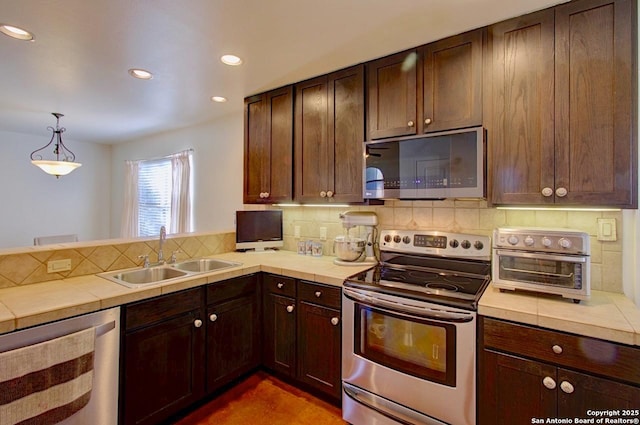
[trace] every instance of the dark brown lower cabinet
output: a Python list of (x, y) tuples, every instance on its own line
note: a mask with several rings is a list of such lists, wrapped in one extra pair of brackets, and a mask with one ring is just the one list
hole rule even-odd
[(295, 377), (296, 367), (296, 326), (295, 299), (271, 293), (265, 295), (265, 301), (264, 322), (265, 326), (264, 341), (264, 362), (267, 367), (287, 376), (291, 377)]
[(634, 369), (640, 360), (640, 349), (590, 338), (485, 318), (481, 318), (482, 338), (479, 363), (478, 396), (478, 421), (480, 425), (515, 425), (547, 422), (532, 422), (536, 419), (571, 418), (591, 419), (595, 417), (587, 411), (637, 409), (640, 404), (640, 371)]
[(205, 329), (202, 325), (203, 292), (198, 288), (128, 305), (123, 309), (124, 321), (124, 336), (122, 342), (121, 401), (121, 424), (156, 424), (204, 396), (204, 351)]

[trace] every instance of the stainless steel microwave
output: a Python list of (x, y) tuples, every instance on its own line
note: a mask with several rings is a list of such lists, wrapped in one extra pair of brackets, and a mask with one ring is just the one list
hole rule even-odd
[(463, 129), (427, 134), (416, 137), (370, 142), (365, 143), (364, 199), (433, 199), (456, 198), (485, 198), (485, 130), (481, 127)]

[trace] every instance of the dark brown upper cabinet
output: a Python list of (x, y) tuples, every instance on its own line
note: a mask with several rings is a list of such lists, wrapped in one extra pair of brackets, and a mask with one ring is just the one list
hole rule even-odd
[(363, 202), (363, 176), (364, 108), (364, 67), (361, 65), (295, 84), (295, 200), (299, 202)]
[(492, 101), (485, 104), (485, 113), (492, 117), (485, 122), (488, 128), (490, 200), (492, 204), (536, 204), (613, 206), (624, 208), (637, 208), (636, 40), (635, 36), (636, 8), (632, 0), (584, 0), (567, 3), (557, 7), (499, 23), (489, 27), (489, 52), (488, 70), (492, 76), (487, 81)]
[(243, 200), (246, 204), (283, 202), (291, 201), (293, 197), (293, 90), (292, 85), (265, 93), (245, 98), (244, 141), (244, 189)]
[(454, 36), (414, 49), (367, 63), (368, 110), (368, 140), (415, 135), (425, 133), (481, 125), (482, 119), (483, 37), (486, 29), (483, 28)]

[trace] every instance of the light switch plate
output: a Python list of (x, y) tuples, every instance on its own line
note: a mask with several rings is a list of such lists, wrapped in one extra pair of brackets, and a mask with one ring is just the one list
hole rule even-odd
[(61, 260), (55, 260), (47, 262), (47, 273), (54, 273), (71, 270), (71, 259), (63, 259)]
[(294, 227), (294, 238), (296, 239), (300, 239), (300, 227), (301, 226), (297, 225), (295, 226)]
[(326, 241), (327, 239), (327, 228), (325, 227), (320, 227), (319, 229), (320, 235), (319, 237), (321, 241)]
[(617, 241), (616, 218), (598, 218), (597, 221), (598, 227), (597, 240), (602, 241)]

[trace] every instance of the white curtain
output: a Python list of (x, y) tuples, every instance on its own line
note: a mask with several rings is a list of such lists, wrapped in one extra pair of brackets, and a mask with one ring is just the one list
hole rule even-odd
[(125, 177), (124, 200), (121, 224), (121, 238), (132, 238), (138, 236), (138, 216), (139, 218), (138, 187), (139, 161), (135, 161), (125, 160)]
[(191, 165), (191, 151), (187, 150), (171, 155), (172, 171), (171, 217), (170, 229), (170, 233), (184, 233), (192, 231), (191, 218), (191, 187), (190, 183)]

